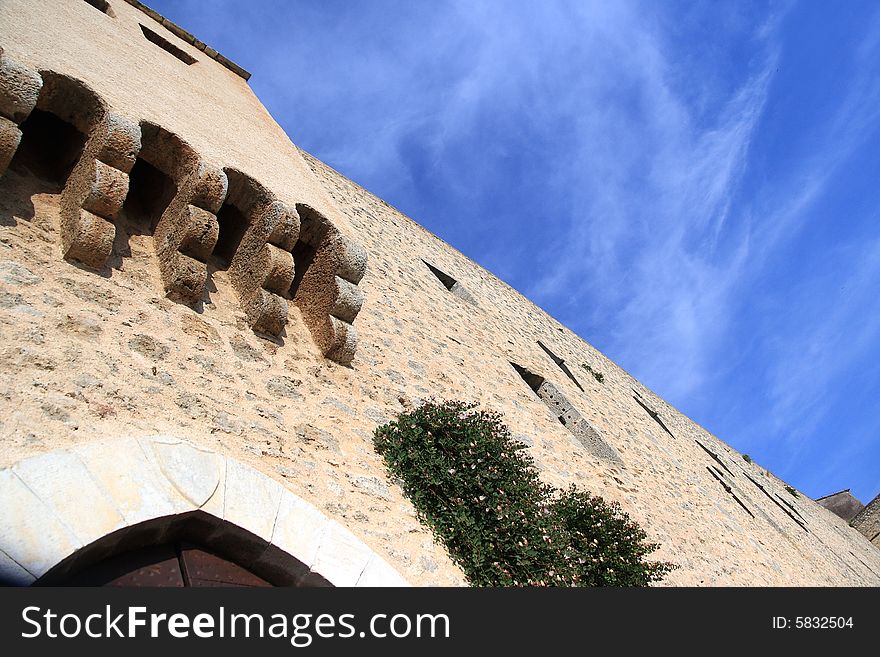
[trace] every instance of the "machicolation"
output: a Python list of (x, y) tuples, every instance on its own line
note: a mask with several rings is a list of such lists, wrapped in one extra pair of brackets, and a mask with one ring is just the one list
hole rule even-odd
[[(242, 585), (465, 585), (470, 579), (426, 525), (375, 447), (377, 429), (413, 416), (431, 400), (503, 419), (498, 459), (511, 444), (527, 455), (529, 477), (552, 491), (588, 490), (625, 512), (646, 534), (668, 585), (880, 585), (880, 497), (863, 508), (857, 500), (825, 501), (846, 519), (810, 499), (685, 416), (526, 298), (385, 202), (293, 144), (252, 92), (247, 71), (137, 0), (5, 0), (0, 7), (0, 440), (0, 580), (8, 584), (122, 583), (145, 575), (125, 559), (156, 559), (168, 581), (183, 586), (187, 564), (214, 565)], [(574, 514), (583, 500), (572, 492), (562, 512)], [(480, 457), (455, 446), (475, 471)], [(407, 457), (405, 441), (393, 449)]]

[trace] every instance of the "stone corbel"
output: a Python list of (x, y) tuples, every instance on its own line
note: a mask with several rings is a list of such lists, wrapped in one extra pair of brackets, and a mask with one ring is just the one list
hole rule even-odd
[(62, 247), (64, 258), (78, 261), (95, 269), (102, 269), (111, 253), (116, 232), (114, 221), (128, 194), (129, 175), (140, 149), (140, 128), (136, 123), (112, 112), (106, 112), (89, 138), (82, 154), (70, 175), (61, 196), (61, 227)]
[(357, 333), (352, 324), (363, 303), (363, 294), (357, 286), (366, 271), (367, 255), (363, 247), (331, 227), (316, 246), (316, 252), (312, 263), (304, 274), (293, 300), (301, 311), (304, 320), (316, 342), (326, 357), (343, 364), (351, 363), (357, 347)]
[(251, 210), (250, 224), (231, 262), (228, 273), (253, 331), (279, 336), (289, 318), (287, 297), (294, 278), (294, 262), (292, 251), (300, 235), (300, 218), (295, 210), (276, 200), (258, 202)]
[(0, 47), (0, 177), (4, 174), (19, 146), (22, 134), (19, 127), (30, 114), (36, 105), (43, 83), (39, 73), (19, 64), (8, 58)]
[(219, 237), (219, 225), (216, 215), (223, 203), (228, 189), (228, 180), (222, 169), (201, 162), (189, 178), (178, 184), (178, 191), (158, 222), (154, 235), (154, 241), (166, 294), (193, 306), (203, 297), (207, 276), (207, 263)]

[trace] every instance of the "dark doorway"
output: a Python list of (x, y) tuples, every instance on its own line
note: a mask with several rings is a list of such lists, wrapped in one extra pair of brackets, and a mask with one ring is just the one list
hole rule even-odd
[(141, 158), (137, 159), (129, 175), (129, 190), (123, 208), (126, 217), (130, 225), (130, 233), (152, 235), (161, 216), (176, 194), (177, 190), (176, 186), (171, 178), (160, 170)]
[(237, 564), (200, 547), (186, 543), (169, 543), (163, 545), (144, 547), (105, 559), (81, 571), (67, 581), (68, 586), (164, 587), (271, 587), (270, 583)]
[(43, 180), (54, 184), (61, 189), (81, 154), (87, 138), (71, 124), (59, 118), (53, 113), (34, 109), (20, 127), (22, 134), (21, 141), (10, 167), (20, 173), (29, 173)]
[(289, 292), (289, 298), (295, 298), (296, 294), (305, 274), (314, 262), (317, 254), (317, 250), (327, 233), (329, 223), (323, 215), (305, 204), (297, 204), (296, 209), (301, 221), (300, 236), (292, 251), (294, 262), (294, 277)]
[(270, 586), (321, 587), (332, 586), (329, 582), (293, 556), (238, 526), (201, 511), (158, 518), (113, 532), (82, 548), (55, 566), (34, 584), (40, 586), (190, 587), (265, 587)]
[(212, 254), (217, 268), (224, 270), (228, 269), (235, 254), (249, 226), (248, 218), (235, 205), (224, 204), (217, 214), (217, 218), (219, 226), (219, 234), (217, 242)]

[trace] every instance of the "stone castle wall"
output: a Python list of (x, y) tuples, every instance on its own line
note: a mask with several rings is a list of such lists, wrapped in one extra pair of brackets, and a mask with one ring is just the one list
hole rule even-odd
[[(376, 197), (293, 145), (258, 102), (240, 76), (122, 0), (111, 0), (112, 17), (82, 0), (57, 0), (57, 12), (38, 12), (34, 3), (14, 0), (0, 7), (0, 87), (8, 97), (1, 109), (10, 140), (5, 141), (9, 164), (0, 187), (0, 469), (55, 450), (84, 450), (86, 445), (166, 434), (245, 465), (341, 525), (413, 585), (462, 585), (463, 575), (417, 518), (371, 446), (373, 429), (424, 398), (463, 399), (501, 412), (517, 438), (526, 444), (546, 480), (562, 488), (573, 482), (620, 504), (661, 546), (655, 557), (681, 565), (666, 581), (674, 585), (880, 585), (880, 552), (848, 525), (702, 429), (507, 285)], [(28, 119), (59, 114), (85, 137), (66, 175), (44, 175), (29, 144), (46, 125)], [(143, 36), (143, 24), (197, 60), (188, 65)], [(68, 116), (70, 91), (50, 95), (52, 89), (73, 89), (94, 105), (88, 116)], [(8, 81), (34, 87), (32, 103), (8, 101), (16, 87)]]
[(850, 524), (859, 531), (876, 546), (880, 547), (880, 495), (878, 495), (854, 518), (852, 519)]

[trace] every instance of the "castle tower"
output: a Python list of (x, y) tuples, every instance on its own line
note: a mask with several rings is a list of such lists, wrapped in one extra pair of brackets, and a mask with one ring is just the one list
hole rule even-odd
[(135, 0), (5, 0), (0, 7), (0, 475), (0, 576), (6, 583), (141, 582), (150, 577), (133, 565), (132, 554), (159, 565), (163, 584), (464, 585), (464, 575), (415, 514), (372, 446), (373, 430), (424, 399), (468, 400), (499, 412), (534, 458), (544, 480), (563, 488), (572, 483), (620, 504), (661, 546), (655, 557), (680, 565), (665, 581), (673, 585), (879, 585), (880, 553), (861, 533), (694, 423), (527, 299), (410, 219), (294, 145), (250, 90), (247, 71)]

